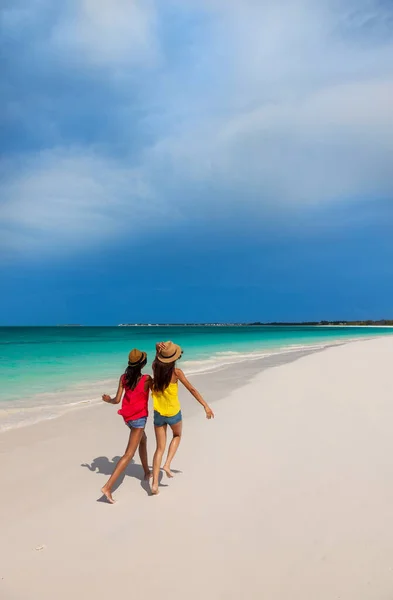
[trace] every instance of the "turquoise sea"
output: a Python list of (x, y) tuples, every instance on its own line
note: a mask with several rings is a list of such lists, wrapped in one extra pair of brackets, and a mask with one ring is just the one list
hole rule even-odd
[(223, 368), (226, 364), (257, 358), (280, 352), (290, 352), (306, 346), (319, 348), (332, 343), (353, 339), (393, 334), (393, 329), (380, 327), (253, 326), (146, 326), (142, 327), (0, 327), (0, 430), (51, 418), (82, 403), (99, 401), (102, 392), (114, 393), (117, 379), (127, 364), (127, 354), (134, 346), (147, 352), (149, 360), (153, 360), (156, 341), (172, 339), (183, 347), (182, 368), (189, 374)]

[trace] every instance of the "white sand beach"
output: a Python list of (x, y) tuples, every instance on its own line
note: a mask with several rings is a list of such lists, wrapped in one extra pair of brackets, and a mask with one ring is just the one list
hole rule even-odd
[[(227, 371), (199, 377), (197, 383), (217, 415), (210, 423), (194, 400), (183, 395), (184, 436), (173, 467), (180, 471), (172, 481), (163, 477), (159, 497), (149, 496), (137, 455), (113, 497), (118, 501), (113, 506), (100, 501), (100, 490), (126, 446), (128, 432), (114, 406), (102, 405), (83, 408), (54, 420), (0, 434), (0, 470), (2, 490), (0, 501), (0, 597), (4, 600), (51, 600), (127, 598), (186, 600), (255, 600), (390, 600), (393, 596), (393, 381), (392, 374), (393, 338), (387, 337), (333, 347), (249, 377), (246, 365), (238, 365)], [(232, 379), (243, 384), (229, 393), (222, 381)], [(149, 422), (148, 435), (150, 463), (154, 447), (154, 435)]]

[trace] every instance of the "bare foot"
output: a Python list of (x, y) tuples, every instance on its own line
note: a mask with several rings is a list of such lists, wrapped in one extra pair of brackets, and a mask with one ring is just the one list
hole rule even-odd
[(106, 498), (107, 500), (110, 504), (114, 504), (115, 502), (115, 501), (112, 496), (111, 492), (105, 485), (101, 490), (101, 491)]
[(149, 470), (144, 473), (144, 479), (147, 480), (148, 480), (153, 476), (151, 471)]
[(158, 495), (159, 493), (158, 486), (158, 482), (157, 484), (153, 483), (151, 486), (151, 491), (152, 495)]
[(166, 474), (168, 478), (173, 478), (174, 476), (175, 475), (171, 472), (170, 468), (164, 465), (162, 468), (163, 470)]

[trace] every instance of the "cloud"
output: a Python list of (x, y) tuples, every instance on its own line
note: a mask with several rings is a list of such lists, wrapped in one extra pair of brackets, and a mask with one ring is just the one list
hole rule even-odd
[(160, 141), (154, 149), (157, 161), (165, 162), (175, 178), (197, 182), (219, 180), (226, 188), (234, 186), (245, 191), (249, 188), (259, 191), (261, 206), (271, 203), (282, 207), (290, 203), (300, 209), (307, 205), (331, 201), (353, 200), (368, 195), (380, 196), (393, 195), (393, 184), (390, 172), (391, 158), (393, 154), (393, 106), (389, 99), (393, 97), (393, 81), (370, 81), (327, 88), (292, 102), (270, 103), (235, 115), (228, 119), (218, 118), (203, 122), (179, 135)]
[(85, 61), (95, 67), (110, 67), (116, 69), (138, 65), (149, 66), (153, 65), (159, 56), (157, 44), (156, 17), (154, 4), (149, 0), (74, 0), (68, 3), (68, 8), (62, 20), (53, 28), (50, 41), (59, 53), (78, 55), (80, 60)]
[(17, 169), (17, 178), (11, 173), (3, 186), (5, 200), (0, 207), (2, 246), (17, 252), (36, 252), (50, 247), (55, 253), (66, 253), (71, 245), (73, 251), (85, 246), (85, 239), (92, 243), (99, 243), (114, 235), (116, 231), (126, 230), (132, 235), (136, 233), (141, 224), (146, 222), (149, 215), (148, 207), (155, 203), (155, 210), (159, 213), (160, 207), (155, 201), (137, 169), (125, 169), (113, 161), (103, 159), (93, 153), (85, 153), (78, 149), (43, 151)]
[(55, 11), (48, 2), (35, 0), (33, 12), (25, 0), (4, 11), (7, 30), (19, 34), (23, 25), (32, 35), (31, 51), (41, 75), (39, 93), (30, 91), (35, 83), (28, 55), (15, 55), (16, 46), (5, 46), (11, 71), (26, 75), (10, 82), (4, 111), (15, 129), (22, 122), (24, 132), (34, 132), (27, 149), (20, 143), (7, 160), (7, 177), (1, 185), (3, 242), (9, 250), (13, 246), (36, 252), (51, 246), (55, 238), (71, 251), (114, 238), (125, 221), (138, 231), (138, 224), (168, 215), (184, 225), (195, 217), (228, 207), (247, 208), (257, 219), (266, 214), (309, 210), (310, 206), (335, 206), (340, 202), (352, 202), (392, 197), (391, 158), (393, 151), (393, 34), (393, 8), (389, 2), (322, 0), (318, 3), (307, 0), (283, 1), (232, 0), (147, 2), (116, 0), (69, 2)]

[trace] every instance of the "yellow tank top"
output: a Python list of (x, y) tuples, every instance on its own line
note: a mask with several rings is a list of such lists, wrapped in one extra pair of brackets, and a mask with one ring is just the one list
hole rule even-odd
[(152, 391), (153, 404), (154, 410), (163, 416), (170, 417), (175, 415), (181, 410), (180, 403), (178, 397), (178, 382), (174, 383), (170, 383), (168, 387), (164, 391), (160, 392)]

